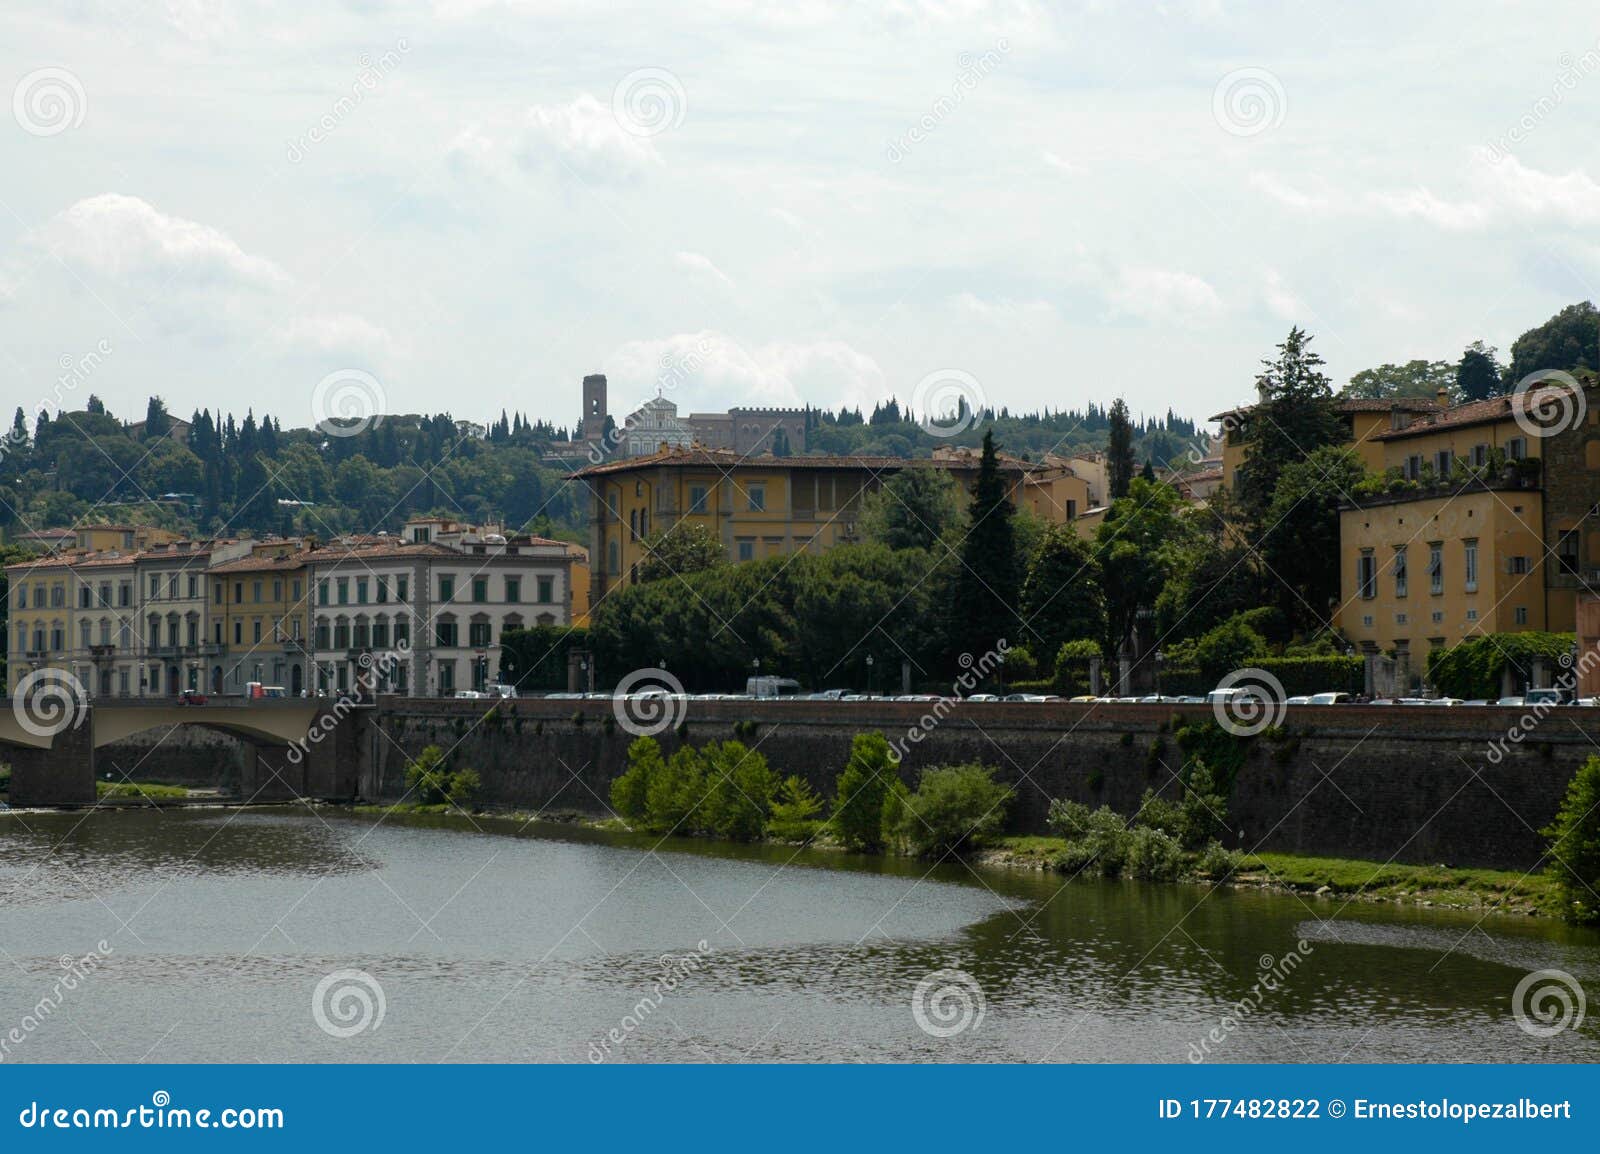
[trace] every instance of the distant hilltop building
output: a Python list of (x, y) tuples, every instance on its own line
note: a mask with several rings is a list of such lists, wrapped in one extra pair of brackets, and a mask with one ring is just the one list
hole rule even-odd
[(683, 449), (694, 447), (729, 450), (741, 456), (770, 453), (776, 456), (800, 455), (806, 451), (807, 411), (803, 408), (734, 407), (723, 413), (697, 413), (680, 417), (676, 403), (658, 394), (625, 417), (619, 428), (609, 419), (607, 400), (607, 378), (602, 374), (590, 374), (583, 379), (582, 439), (608, 457), (649, 456), (664, 448)]

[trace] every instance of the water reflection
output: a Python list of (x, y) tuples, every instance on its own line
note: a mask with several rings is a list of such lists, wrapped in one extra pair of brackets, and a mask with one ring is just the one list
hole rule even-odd
[[(1596, 1022), (1547, 1040), (1527, 1036), (1511, 1017), (1510, 994), (1526, 971), (1555, 966), (1600, 985), (1600, 936), (1538, 922), (1382, 906), (1340, 905), (1280, 894), (1091, 881), (771, 847), (726, 847), (501, 821), (319, 814), (125, 812), (0, 822), (0, 943), (18, 965), (0, 968), (0, 1012), (31, 1004), (59, 955), (109, 937), (116, 949), (66, 1012), (83, 1029), (43, 1029), (18, 1060), (136, 1060), (151, 1046), (162, 1060), (589, 1060), (594, 1042), (635, 1009), (661, 972), (661, 957), (707, 946), (703, 960), (610, 1055), (625, 1060), (1185, 1061), (1226, 1015), (1240, 1020), (1205, 1056), (1214, 1061), (1600, 1060)], [(369, 971), (386, 991), (389, 1012), (380, 1030), (342, 1041), (320, 1032), (307, 1011), (312, 988), (330, 971), (353, 966)], [(987, 1005), (982, 1025), (949, 1039), (918, 1029), (909, 1004), (918, 981), (943, 968), (970, 973)], [(1264, 993), (1260, 979), (1294, 955), (1297, 965)]]

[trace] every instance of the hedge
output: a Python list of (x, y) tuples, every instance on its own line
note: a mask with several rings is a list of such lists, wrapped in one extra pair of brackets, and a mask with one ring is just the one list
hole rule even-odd
[(1559, 671), (1559, 661), (1571, 655), (1576, 636), (1571, 633), (1530, 632), (1488, 635), (1462, 642), (1450, 648), (1432, 651), (1427, 659), (1428, 679), (1443, 695), (1470, 699), (1499, 697), (1503, 674), (1508, 667), (1513, 668), (1516, 679), (1525, 686), (1530, 681), (1533, 659), (1542, 657), (1550, 663), (1552, 675)]

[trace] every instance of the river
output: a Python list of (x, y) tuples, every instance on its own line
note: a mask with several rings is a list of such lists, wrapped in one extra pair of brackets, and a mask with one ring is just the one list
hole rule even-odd
[(266, 1062), (601, 1061), (1600, 1061), (1600, 1005), (1583, 1025), (1536, 1037), (1512, 1013), (1513, 991), (1531, 970), (1558, 969), (1600, 992), (1600, 935), (1532, 919), (1357, 904), (1262, 892), (1061, 879), (1051, 875), (812, 852), (648, 839), (569, 826), (319, 811), (209, 809), (0, 815), (0, 1061), (262, 1061)]

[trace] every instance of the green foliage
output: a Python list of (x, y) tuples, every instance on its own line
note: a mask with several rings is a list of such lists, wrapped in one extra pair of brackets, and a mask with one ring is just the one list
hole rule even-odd
[(1441, 387), (1453, 400), (1456, 388), (1456, 367), (1448, 362), (1414, 359), (1402, 365), (1386, 364), (1356, 373), (1341, 394), (1347, 397), (1377, 399), (1423, 399), (1434, 402)]
[(1016, 645), (1008, 648), (1005, 653), (1004, 662), (1006, 678), (1009, 682), (1028, 681), (1036, 678), (1038, 673), (1038, 665), (1030, 649), (1026, 646)]
[(765, 830), (773, 798), (778, 788), (778, 778), (760, 752), (751, 750), (737, 740), (719, 744), (711, 743), (704, 747), (706, 792), (704, 803), (697, 812), (700, 820), (691, 819), (689, 832), (705, 833), (725, 840), (740, 841), (757, 841)]
[(1198, 637), (1168, 646), (1166, 658), (1176, 667), (1198, 669), (1206, 680), (1213, 682), (1229, 672), (1257, 663), (1255, 659), (1265, 655), (1266, 639), (1250, 624), (1254, 611), (1232, 617)]
[(1504, 371), (1497, 358), (1497, 350), (1492, 347), (1486, 347), (1482, 341), (1475, 341), (1465, 349), (1456, 367), (1456, 393), (1461, 401), (1478, 401), (1500, 394), (1505, 391), (1502, 379)]
[(850, 758), (836, 780), (835, 798), (829, 823), (836, 837), (849, 849), (870, 852), (881, 850), (884, 845), (884, 808), (893, 784), (899, 781), (892, 749), (880, 732), (857, 734), (853, 740)]
[(1100, 641), (1080, 638), (1063, 643), (1057, 651), (1054, 662), (1054, 690), (1069, 697), (1085, 695), (1091, 692), (1091, 660), (1101, 655)]
[(1573, 777), (1554, 823), (1542, 832), (1548, 841), (1551, 860), (1547, 870), (1554, 880), (1564, 918), (1573, 924), (1600, 924), (1600, 754), (1589, 758)]
[(1107, 653), (1116, 653), (1131, 636), (1140, 614), (1152, 608), (1194, 535), (1186, 504), (1174, 488), (1162, 483), (1152, 483), (1136, 476), (1131, 483), (1129, 496), (1114, 502), (1095, 533), (1094, 554), (1101, 574), (1107, 621)]
[(524, 691), (565, 691), (568, 685), (568, 653), (588, 649), (587, 630), (557, 626), (534, 626), (527, 628), (508, 628), (501, 633), (501, 654), (500, 671), (502, 680)]
[(1248, 457), (1240, 472), (1239, 497), (1247, 520), (1260, 531), (1272, 524), (1265, 516), (1278, 491), (1279, 477), (1287, 467), (1300, 463), (1318, 449), (1343, 443), (1346, 433), (1335, 406), (1329, 381), (1322, 371), (1323, 360), (1310, 347), (1313, 337), (1295, 326), (1280, 346), (1276, 359), (1264, 361), (1256, 383), (1264, 400), (1248, 412), (1242, 434)]
[(959, 486), (947, 470), (935, 468), (910, 468), (899, 471), (863, 499), (860, 517), (862, 531), (867, 538), (894, 550), (917, 549), (935, 552), (942, 550), (942, 543), (956, 539), (961, 519)]
[(650, 784), (664, 768), (665, 762), (658, 743), (653, 737), (640, 736), (629, 745), (625, 771), (613, 781), (610, 788), (611, 805), (618, 815), (631, 824), (643, 826), (647, 822), (649, 812), (648, 801)]
[[(639, 737), (630, 745), (626, 770), (611, 783), (612, 807), (630, 824), (656, 834), (703, 835), (738, 841), (758, 841), (768, 825), (779, 783), (764, 756), (738, 742), (709, 743), (698, 751), (684, 745), (665, 761), (654, 738)], [(815, 811), (801, 814), (803, 798), (788, 797), (789, 802), (799, 808), (790, 812), (791, 822), (809, 818)]]
[(1121, 397), (1113, 401), (1108, 414), (1108, 423), (1106, 457), (1109, 494), (1113, 500), (1124, 498), (1129, 495), (1134, 472), (1135, 457), (1132, 441), (1132, 426), (1127, 405)]
[(654, 532), (642, 540), (647, 557), (639, 566), (637, 576), (638, 582), (649, 582), (714, 569), (726, 563), (724, 546), (719, 536), (706, 523), (684, 519), (666, 529)]
[(784, 780), (772, 804), (766, 830), (768, 836), (777, 840), (793, 842), (808, 842), (816, 836), (823, 824), (819, 816), (823, 808), (823, 800), (800, 775), (791, 775)]
[(704, 820), (699, 812), (705, 793), (705, 767), (703, 755), (691, 747), (683, 745), (661, 766), (653, 769), (645, 784), (646, 802), (644, 828), (658, 834), (678, 833), (688, 835)]
[(1008, 496), (1008, 481), (999, 469), (997, 447), (991, 434), (986, 433), (969, 513), (967, 531), (961, 545), (961, 564), (955, 571), (946, 613), (946, 642), (951, 653), (979, 655), (994, 649), (1000, 639), (1026, 640), (1018, 634), (1024, 628), (1016, 608), (1019, 602), (1019, 583), (1013, 521), (1016, 512)]
[(1499, 697), (1503, 673), (1509, 667), (1518, 681), (1528, 685), (1534, 658), (1545, 658), (1555, 669), (1555, 663), (1571, 652), (1575, 639), (1572, 633), (1529, 632), (1486, 635), (1463, 641), (1450, 648), (1430, 651), (1427, 663), (1428, 679), (1442, 694), (1469, 699)]
[(1546, 322), (1522, 334), (1511, 346), (1511, 363), (1506, 375), (1507, 383), (1513, 386), (1529, 374), (1542, 370), (1560, 370), (1570, 372), (1581, 370), (1600, 370), (1600, 314), (1593, 303), (1584, 301), (1566, 307)]
[(958, 855), (986, 844), (1001, 831), (1013, 790), (994, 781), (992, 768), (976, 764), (929, 768), (921, 773), (916, 790), (905, 796), (888, 816), (895, 836), (917, 856), (940, 858), (950, 854)]
[(468, 808), (482, 785), (480, 775), (471, 768), (450, 769), (445, 752), (438, 745), (428, 745), (409, 766), (405, 774), (406, 796), (415, 804), (422, 807), (451, 806), (462, 809)]
[(1023, 639), (1035, 654), (1052, 660), (1064, 644), (1080, 639), (1104, 637), (1105, 610), (1101, 579), (1092, 546), (1070, 528), (1052, 524), (1044, 528), (1030, 558), (1022, 588), (1022, 617), (1029, 623)]
[(1286, 619), (1307, 634), (1326, 626), (1326, 607), (1339, 597), (1339, 508), (1365, 476), (1365, 466), (1354, 450), (1343, 446), (1323, 445), (1279, 466), (1273, 491), (1258, 529), (1251, 537), (1264, 565), (1277, 577), (1270, 587)]

